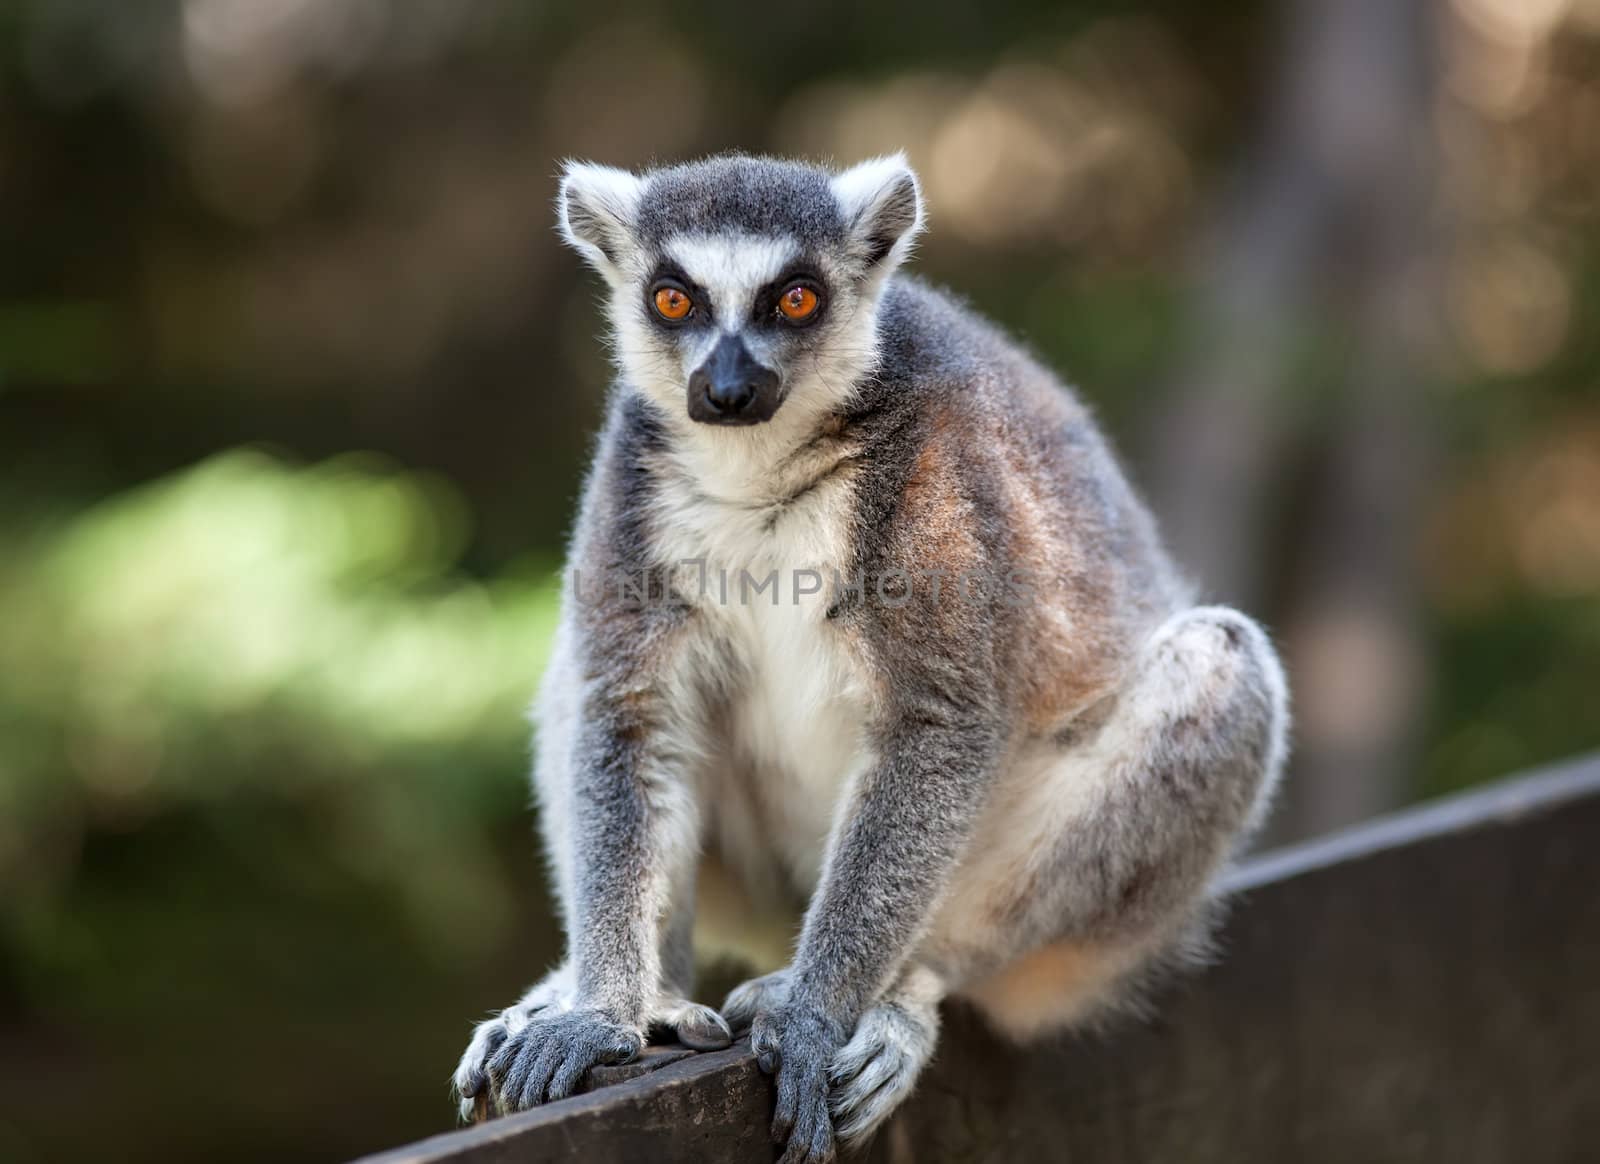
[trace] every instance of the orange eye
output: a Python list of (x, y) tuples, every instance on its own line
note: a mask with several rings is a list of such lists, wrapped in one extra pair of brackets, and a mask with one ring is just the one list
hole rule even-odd
[(815, 291), (803, 284), (796, 284), (785, 290), (778, 300), (778, 308), (782, 315), (791, 321), (798, 322), (805, 320), (814, 314), (819, 304), (819, 299)]
[(654, 307), (662, 318), (672, 321), (681, 320), (688, 316), (693, 306), (693, 302), (685, 291), (679, 288), (668, 286), (656, 290), (653, 297)]

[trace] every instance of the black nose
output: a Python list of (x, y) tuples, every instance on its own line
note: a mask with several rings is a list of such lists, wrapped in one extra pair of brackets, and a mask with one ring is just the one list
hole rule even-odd
[(706, 401), (713, 410), (726, 416), (740, 412), (754, 400), (756, 393), (756, 385), (753, 381), (740, 377), (724, 380), (713, 380), (708, 377), (704, 390)]
[(691, 375), (688, 386), (688, 405), (691, 418), (705, 423), (752, 424), (770, 419), (777, 406), (778, 375), (753, 358), (739, 336), (723, 336), (704, 363)]

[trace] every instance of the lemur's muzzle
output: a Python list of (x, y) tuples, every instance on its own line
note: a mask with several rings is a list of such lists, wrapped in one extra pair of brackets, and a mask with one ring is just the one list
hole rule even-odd
[(739, 335), (722, 336), (704, 363), (691, 374), (688, 383), (688, 412), (691, 419), (703, 423), (729, 425), (748, 425), (768, 421), (781, 403), (780, 380), (776, 372), (755, 360)]

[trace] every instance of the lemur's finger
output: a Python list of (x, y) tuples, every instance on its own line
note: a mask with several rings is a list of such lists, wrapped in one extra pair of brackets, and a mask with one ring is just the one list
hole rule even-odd
[(498, 1079), (497, 1094), (498, 1106), (504, 1111), (518, 1111), (525, 1106), (521, 1099), (535, 1064), (535, 1052), (531, 1051), (525, 1034), (507, 1042), (491, 1063), (491, 1075)]
[(643, 1039), (632, 1032), (624, 1032), (606, 1048), (599, 1060), (609, 1065), (617, 1065), (629, 1063), (640, 1054), (643, 1048)]
[(553, 1032), (545, 1042), (528, 1082), (525, 1106), (536, 1106), (556, 1097), (551, 1094), (552, 1081), (568, 1057), (581, 1050), (559, 1034)]
[(591, 1056), (584, 1051), (571, 1051), (561, 1062), (550, 1081), (547, 1090), (547, 1099), (551, 1101), (567, 1098), (575, 1092), (584, 1074), (590, 1065)]
[(481, 1024), (453, 1078), (453, 1083), (460, 1105), (463, 1119), (471, 1119), (473, 1108), (472, 1101), (488, 1086), (489, 1080), (486, 1068), (488, 1060), (506, 1040), (508, 1033), (502, 1021), (497, 1019)]
[(781, 1069), (781, 1054), (776, 1034), (769, 1025), (761, 1021), (762, 1017), (758, 1015), (752, 1030), (751, 1048), (756, 1055), (759, 1069), (769, 1075)]
[(833, 1130), (824, 1099), (819, 1095), (808, 1096), (798, 1113), (795, 1125), (789, 1136), (781, 1161), (790, 1164), (823, 1164), (834, 1159)]
[(778, 1075), (777, 1098), (771, 1132), (775, 1142), (781, 1143), (787, 1140), (794, 1126), (800, 1099), (798, 1083), (795, 1070), (784, 1071), (780, 1070)]

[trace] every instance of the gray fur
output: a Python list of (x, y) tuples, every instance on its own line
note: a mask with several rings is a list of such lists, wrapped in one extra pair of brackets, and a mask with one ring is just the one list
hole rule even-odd
[(845, 224), (839, 207), (829, 193), (828, 175), (815, 167), (783, 160), (729, 155), (655, 171), (648, 176), (634, 229), (640, 245), (657, 249), (671, 235), (685, 233), (780, 235), (796, 238), (806, 250), (837, 245), (843, 238)]
[[(1204, 943), (1215, 875), (1264, 810), (1286, 749), (1287, 695), (1272, 648), (1255, 623), (1225, 608), (1198, 608), (1082, 403), (1003, 335), (950, 296), (895, 273), (922, 222), (917, 182), (902, 159), (882, 159), (839, 175), (797, 163), (732, 155), (639, 177), (574, 165), (563, 185), (563, 229), (608, 281), (621, 370), (581, 509), (562, 628), (541, 698), (536, 789), (569, 941), (568, 960), (514, 1008), (480, 1026), (455, 1077), (465, 1107), (485, 1087), (509, 1110), (569, 1094), (586, 1065), (625, 1053), (652, 1027), (705, 1047), (727, 1040), (722, 1018), (688, 1001), (697, 859), (717, 859), (758, 903), (809, 900), (791, 965), (734, 991), (723, 1008), (779, 1082), (774, 1132), (789, 1162), (829, 1158), (836, 1137), (865, 1138), (909, 1091), (936, 1044), (940, 998), (962, 994), (1018, 1038), (1127, 1006), (1139, 982)], [(766, 422), (734, 429), (693, 423), (683, 389), (718, 336), (736, 335), (782, 383), (782, 403)], [(710, 566), (723, 578), (827, 567), (844, 585), (780, 604), (783, 584), (741, 604), (705, 584)], [(797, 276), (819, 287), (824, 305), (803, 329), (774, 316), (775, 296)], [(649, 289), (664, 270), (695, 299), (695, 315), (669, 323), (653, 316)]]

